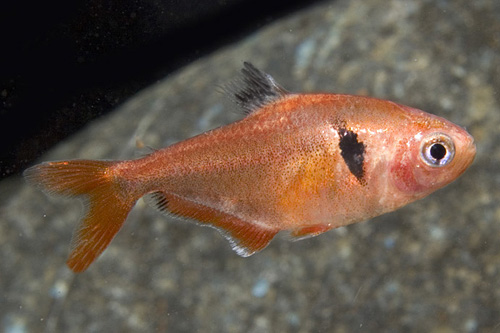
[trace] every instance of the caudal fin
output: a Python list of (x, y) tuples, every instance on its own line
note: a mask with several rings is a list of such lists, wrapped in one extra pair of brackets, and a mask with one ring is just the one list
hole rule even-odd
[(73, 160), (69, 161), (47, 162), (31, 167), (25, 171), (24, 175), (28, 182), (40, 188), (50, 194), (58, 194), (66, 196), (80, 196), (86, 199), (86, 213), (74, 232), (71, 245), (71, 252), (67, 264), (74, 272), (82, 272), (104, 251), (121, 227), (137, 199), (129, 196), (121, 188), (110, 168), (116, 162), (108, 161), (82, 160)]

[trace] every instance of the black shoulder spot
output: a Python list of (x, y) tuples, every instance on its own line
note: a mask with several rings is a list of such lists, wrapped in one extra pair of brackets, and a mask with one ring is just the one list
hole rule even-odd
[(363, 142), (358, 141), (358, 136), (354, 131), (348, 130), (344, 128), (340, 128), (338, 132), (340, 140), (339, 141), (339, 147), (341, 151), (341, 155), (343, 158), (351, 173), (357, 178), (359, 182), (363, 185), (365, 184), (364, 175), (364, 160), (365, 146)]
[(273, 79), (271, 75), (261, 71), (248, 62), (244, 62), (244, 66), (241, 71), (242, 76), (222, 88), (227, 92), (244, 111), (247, 115), (267, 104), (278, 100), (288, 93), (288, 92)]

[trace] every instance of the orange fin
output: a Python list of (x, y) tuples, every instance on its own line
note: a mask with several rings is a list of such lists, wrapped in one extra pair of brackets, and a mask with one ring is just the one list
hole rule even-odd
[(311, 225), (303, 227), (296, 229), (291, 232), (291, 237), (295, 240), (300, 240), (316, 236), (329, 230), (333, 228), (330, 226), (323, 224), (317, 224), (315, 225)]
[(279, 230), (268, 228), (251, 223), (229, 214), (177, 196), (172, 194), (167, 194), (163, 192), (156, 192), (147, 195), (147, 201), (154, 207), (165, 213), (170, 213), (182, 217), (194, 219), (200, 222), (204, 225), (213, 227), (220, 231), (229, 241), (233, 249), (239, 255), (245, 257), (249, 256), (265, 248), (273, 238), (277, 234)]
[(109, 167), (117, 162), (107, 161), (74, 160), (70, 161), (48, 162), (33, 166), (23, 173), (28, 182), (35, 185), (48, 193), (69, 196), (81, 196), (86, 199), (86, 214), (75, 230), (71, 244), (71, 252), (67, 264), (74, 272), (82, 272), (104, 251), (121, 227), (137, 199), (127, 197), (127, 193), (123, 193), (119, 185), (115, 182)]

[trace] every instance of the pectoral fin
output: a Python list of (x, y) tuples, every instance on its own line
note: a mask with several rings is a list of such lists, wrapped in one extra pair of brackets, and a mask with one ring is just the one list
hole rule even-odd
[(300, 240), (316, 236), (329, 230), (333, 227), (328, 225), (322, 224), (315, 224), (317, 225), (313, 225), (301, 227), (294, 230), (290, 234), (293, 240)]

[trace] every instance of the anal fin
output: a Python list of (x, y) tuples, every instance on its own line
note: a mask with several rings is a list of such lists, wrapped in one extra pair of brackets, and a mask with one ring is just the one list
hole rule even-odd
[(175, 195), (162, 192), (156, 192), (148, 195), (147, 200), (151, 205), (163, 212), (173, 214), (181, 217), (195, 219), (203, 225), (213, 227), (220, 231), (229, 241), (234, 251), (239, 255), (245, 257), (249, 256), (265, 248), (273, 238), (277, 234), (279, 230), (263, 227), (250, 222), (247, 222), (235, 216)]

